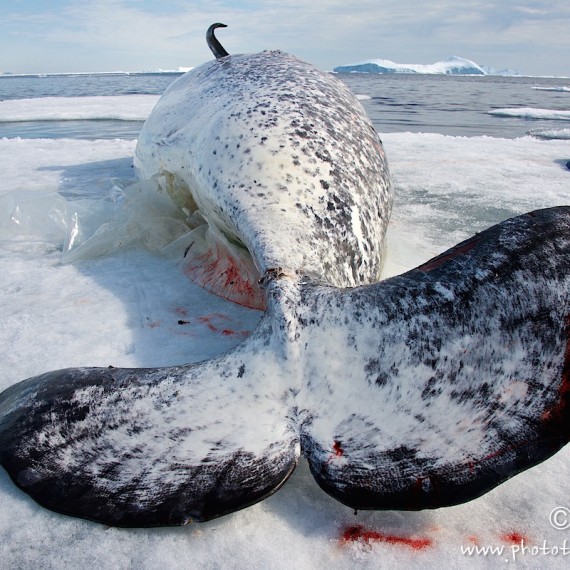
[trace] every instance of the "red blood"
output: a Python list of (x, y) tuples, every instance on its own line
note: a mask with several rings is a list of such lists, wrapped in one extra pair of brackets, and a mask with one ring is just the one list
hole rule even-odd
[(474, 535), (472, 535), (467, 537), (468, 541), (477, 546), (480, 545), (480, 542), (478, 537)]
[(213, 322), (215, 320), (228, 320), (228, 317), (225, 315), (217, 313), (213, 313), (211, 314), (199, 317), (195, 320), (205, 325), (209, 330), (215, 333), (221, 334), (225, 336), (232, 336), (236, 335), (240, 336), (245, 337), (249, 336), (250, 332), (246, 330), (236, 331), (229, 328), (222, 328)]
[(340, 441), (334, 441), (333, 446), (333, 450), (336, 456), (339, 457), (343, 456), (344, 452), (341, 446), (341, 445)]
[(494, 458), (499, 456), (518, 447), (519, 446), (510, 446), (498, 450), (482, 458), (481, 461), (482, 462), (494, 459)]
[(519, 545), (522, 543), (520, 542), (529, 543), (526, 537), (520, 533), (515, 531), (510, 532), (502, 534), (500, 537), (502, 541), (508, 544), (515, 545)]
[(201, 317), (200, 318), (200, 319), (209, 320), (214, 319), (225, 320), (229, 320), (229, 318), (226, 314), (220, 313), (210, 313)]
[(449, 260), (454, 258), (461, 254), (465, 254), (475, 247), (479, 241), (479, 237), (475, 235), (474, 237), (442, 254), (418, 267), (419, 270), (423, 272), (428, 272), (442, 265)]
[(214, 325), (211, 321), (211, 317), (207, 316), (202, 316), (204, 317), (198, 317), (198, 321), (206, 325), (210, 331), (214, 332), (218, 332), (219, 328)]
[(372, 530), (367, 530), (363, 527), (359, 525), (355, 525), (349, 527), (344, 530), (341, 536), (341, 543), (347, 543), (360, 541), (368, 543), (381, 542), (399, 546), (404, 546), (416, 550), (421, 550), (433, 546), (433, 541), (429, 538), (425, 537), (421, 538), (412, 538), (380, 533), (380, 532)]
[(264, 310), (266, 307), (264, 295), (259, 285), (259, 275), (252, 263), (247, 266), (235, 259), (228, 249), (217, 243), (213, 248), (195, 256), (189, 256), (184, 262), (183, 271), (190, 279), (207, 290), (217, 295), (244, 306), (256, 309)]
[(568, 412), (566, 409), (570, 403), (570, 315), (567, 315), (565, 321), (566, 344), (564, 356), (564, 363), (562, 373), (561, 384), (559, 390), (559, 396), (557, 404), (550, 409), (545, 411), (542, 415), (542, 419), (545, 421), (562, 421), (564, 414)]
[(417, 477), (413, 485), (413, 487), (414, 491), (419, 492), (421, 493), (423, 489), (423, 484), (424, 478), (420, 477)]
[[(567, 409), (570, 404), (570, 315), (567, 315), (565, 319), (566, 344), (564, 356), (564, 363), (562, 371), (561, 383), (558, 392), (559, 396), (555, 405), (541, 414), (541, 420), (546, 423), (552, 422), (554, 430), (557, 434), (560, 430), (559, 424), (565, 422), (564, 416), (568, 413)], [(516, 446), (512, 446), (501, 449), (490, 454), (481, 459), (481, 462), (494, 459), (496, 457), (506, 452), (525, 445), (525, 441)], [(470, 468), (473, 469), (473, 462), (469, 462)]]

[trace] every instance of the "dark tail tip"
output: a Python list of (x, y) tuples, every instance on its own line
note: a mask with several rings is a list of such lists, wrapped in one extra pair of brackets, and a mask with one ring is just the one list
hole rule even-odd
[(207, 31), (206, 38), (208, 46), (216, 58), (218, 59), (229, 55), (215, 36), (214, 31), (218, 28), (224, 28), (228, 26), (222, 23), (214, 23), (209, 27)]

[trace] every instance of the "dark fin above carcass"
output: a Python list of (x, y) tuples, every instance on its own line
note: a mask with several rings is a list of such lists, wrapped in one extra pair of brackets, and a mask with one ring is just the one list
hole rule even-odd
[[(311, 336), (313, 355), (309, 354), (306, 377), (311, 379), (310, 389), (305, 393), (304, 406), (312, 411), (323, 410), (308, 421), (302, 433), (302, 444), (316, 480), (327, 493), (354, 509), (394, 509), (413, 510), (458, 504), (477, 497), (516, 474), (550, 457), (570, 440), (570, 206), (537, 211), (508, 220), (477, 235), (414, 270), (378, 284), (344, 292), (326, 290), (306, 290), (304, 319), (312, 319), (307, 334)], [(333, 337), (338, 345), (325, 348), (328, 370), (337, 370), (335, 376), (321, 374), (318, 345)]]
[(214, 23), (208, 28), (206, 36), (207, 44), (210, 49), (216, 58), (217, 59), (224, 57), (230, 55), (223, 47), (215, 35), (215, 30), (219, 28), (226, 28), (227, 25), (220, 23)]

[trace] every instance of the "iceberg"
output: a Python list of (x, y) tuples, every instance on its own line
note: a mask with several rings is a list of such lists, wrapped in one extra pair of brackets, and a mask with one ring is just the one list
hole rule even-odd
[(473, 61), (455, 56), (453, 56), (445, 60), (431, 64), (403, 64), (397, 63), (384, 59), (374, 59), (365, 61), (358, 63), (339, 66), (335, 67), (333, 71), (339, 73), (350, 73), (354, 72), (367, 73), (382, 73), (435, 74), (460, 75), (487, 75), (485, 69)]

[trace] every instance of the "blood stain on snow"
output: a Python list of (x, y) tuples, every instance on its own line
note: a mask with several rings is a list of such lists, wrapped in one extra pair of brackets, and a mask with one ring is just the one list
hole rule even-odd
[(219, 332), (220, 329), (211, 321), (215, 318), (219, 319), (220, 317), (224, 318), (224, 316), (222, 315), (218, 315), (212, 314), (214, 315), (208, 315), (200, 317), (197, 318), (198, 321), (208, 327), (207, 328), (213, 332)]
[(211, 331), (218, 334), (222, 334), (224, 336), (239, 336), (246, 337), (250, 335), (250, 331), (246, 330), (234, 330), (228, 327), (219, 326), (219, 321), (229, 320), (229, 318), (225, 315), (217, 313), (212, 313), (212, 314), (199, 317), (196, 320), (207, 327)]
[(425, 537), (414, 538), (382, 533), (378, 531), (365, 529), (362, 525), (354, 525), (343, 529), (340, 540), (342, 544), (346, 544), (356, 542), (361, 542), (369, 544), (376, 543), (386, 543), (396, 546), (400, 546), (419, 551), (431, 547), (433, 543), (432, 539)]
[(519, 545), (522, 543), (528, 544), (529, 540), (524, 535), (520, 533), (515, 531), (510, 532), (501, 534), (500, 539), (507, 544), (512, 545)]

